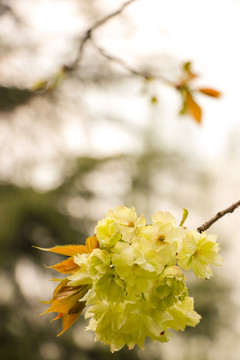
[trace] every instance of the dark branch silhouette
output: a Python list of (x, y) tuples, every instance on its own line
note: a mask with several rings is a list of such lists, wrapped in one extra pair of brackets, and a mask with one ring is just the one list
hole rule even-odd
[[(124, 3), (116, 10), (101, 18), (85, 31), (79, 41), (76, 57), (73, 61), (63, 65), (57, 73), (51, 78), (45, 81), (41, 81), (34, 86), (33, 85), (33, 90), (42, 92), (51, 91), (58, 85), (60, 79), (62, 79), (63, 75), (77, 70), (83, 56), (86, 44), (91, 41), (92, 44), (101, 56), (102, 56), (107, 60), (118, 64), (132, 75), (140, 77), (147, 81), (156, 80), (172, 87), (177, 91), (181, 98), (182, 104), (179, 115), (189, 115), (199, 124), (202, 122), (202, 110), (200, 105), (194, 100), (193, 93), (196, 92), (217, 98), (221, 95), (219, 91), (210, 88), (198, 89), (194, 89), (191, 82), (197, 75), (191, 71), (191, 62), (187, 62), (182, 65), (182, 70), (183, 74), (179, 82), (171, 81), (161, 74), (143, 69), (135, 69), (122, 59), (114, 55), (110, 54), (104, 49), (99, 46), (94, 40), (93, 32), (113, 18), (119, 15), (130, 5), (139, 0), (129, 0)], [(153, 96), (151, 102), (153, 104), (157, 102), (157, 97)]]
[(137, 70), (128, 65), (125, 61), (119, 58), (114, 55), (107, 53), (104, 49), (100, 47), (92, 40), (92, 43), (98, 52), (109, 61), (114, 62), (118, 64), (127, 71), (131, 74), (137, 76), (141, 77), (147, 80), (148, 79), (154, 79), (162, 81), (169, 85), (173, 85), (175, 84), (163, 76), (158, 74), (153, 74), (147, 71), (145, 71)]
[(67, 70), (72, 70), (77, 67), (78, 64), (81, 60), (83, 53), (84, 48), (86, 44), (91, 38), (93, 32), (98, 28), (107, 22), (114, 17), (122, 13), (126, 7), (139, 0), (130, 0), (126, 2), (120, 7), (120, 8), (104, 17), (96, 22), (95, 24), (86, 31), (81, 40), (78, 48), (78, 52), (76, 58), (73, 63), (69, 66), (64, 67)]
[(240, 206), (240, 200), (230, 206), (224, 210), (220, 211), (213, 217), (208, 221), (204, 223), (204, 224), (197, 228), (197, 231), (201, 233), (202, 232), (208, 229), (211, 225), (217, 221), (225, 215), (229, 213), (231, 213)]
[(18, 25), (22, 24), (22, 20), (19, 17), (13, 10), (9, 5), (0, 3), (0, 16), (2, 16), (8, 13), (8, 15), (9, 13)]
[(81, 61), (86, 43), (91, 40), (91, 42), (99, 53), (109, 61), (117, 63), (121, 66), (131, 74), (137, 76), (147, 79), (153, 78), (164, 82), (170, 85), (175, 85), (171, 81), (167, 79), (163, 76), (158, 74), (152, 74), (146, 71), (137, 70), (128, 65), (125, 61), (119, 58), (114, 55), (110, 54), (100, 47), (93, 41), (92, 37), (92, 33), (101, 26), (107, 22), (114, 17), (122, 13), (124, 9), (133, 3), (139, 0), (129, 0), (122, 5), (119, 9), (107, 15), (98, 21), (84, 33), (79, 45), (77, 54), (76, 58), (72, 64), (64, 67), (64, 71), (69, 71), (74, 70)]

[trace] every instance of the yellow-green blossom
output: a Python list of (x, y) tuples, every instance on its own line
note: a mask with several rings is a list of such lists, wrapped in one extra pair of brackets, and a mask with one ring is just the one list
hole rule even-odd
[(152, 218), (153, 224), (157, 223), (166, 224), (170, 224), (175, 227), (176, 225), (176, 218), (170, 213), (166, 211), (165, 212), (161, 211), (157, 211), (159, 212), (155, 212)]
[(71, 257), (52, 267), (65, 274), (69, 274), (57, 287), (52, 298), (50, 308), (47, 312), (58, 312), (56, 319), (63, 318), (63, 332), (71, 326), (87, 305), (85, 316), (89, 321), (88, 329), (95, 332), (95, 341), (99, 340), (110, 347), (111, 351), (119, 350), (126, 345), (130, 350), (136, 345), (144, 349), (145, 338), (149, 337), (154, 341), (168, 342), (171, 333), (171, 329), (183, 331), (186, 326), (196, 326), (200, 320), (200, 316), (195, 312), (193, 299), (189, 297), (185, 278), (181, 269), (189, 270), (191, 267), (199, 278), (208, 278), (213, 274), (210, 265), (221, 265), (222, 259), (218, 253), (219, 247), (216, 241), (216, 235), (208, 235), (194, 231), (189, 231), (181, 226), (177, 226), (177, 220), (168, 212), (156, 212), (153, 216), (153, 225), (147, 225), (144, 216), (138, 218), (134, 208), (121, 206), (109, 210), (105, 218), (99, 221), (95, 229), (95, 235), (88, 238), (86, 245), (55, 247), (50, 250)]
[(209, 279), (213, 274), (211, 267), (208, 265), (213, 265), (218, 266), (222, 264), (223, 258), (217, 253), (220, 249), (219, 245), (216, 241), (217, 235), (214, 234), (208, 235), (204, 232), (200, 234), (196, 231), (189, 231), (185, 237), (182, 242), (182, 247), (178, 255), (178, 265), (182, 267), (183, 269), (188, 270), (192, 268), (195, 274), (200, 278)]
[(94, 280), (98, 279), (104, 275), (110, 267), (110, 258), (109, 254), (106, 250), (102, 250), (96, 247), (90, 254), (78, 254), (74, 256), (74, 261), (79, 267), (78, 271), (73, 272), (75, 273), (67, 278), (71, 280), (69, 284), (72, 286), (76, 286), (84, 284), (91, 284)]
[(194, 311), (194, 303), (193, 298), (189, 297), (187, 297), (181, 302), (177, 302), (179, 303), (174, 304), (174, 306), (168, 310), (169, 315), (171, 315), (172, 319), (167, 322), (167, 326), (168, 326), (173, 329), (178, 331), (179, 330), (184, 331), (185, 327), (188, 326), (196, 326), (199, 322), (201, 318), (201, 316)]
[(180, 300), (187, 298), (188, 293), (185, 282), (185, 278), (180, 268), (176, 266), (170, 266), (165, 268), (164, 272), (159, 276), (154, 286), (149, 293), (149, 297), (148, 298), (152, 306), (157, 309), (160, 308), (163, 310), (166, 310), (171, 307)]
[(107, 218), (98, 222), (98, 223), (95, 229), (97, 239), (102, 247), (111, 247), (115, 245), (121, 238), (122, 236), (120, 226), (112, 219)]
[(128, 208), (124, 206), (119, 206), (113, 209), (109, 209), (106, 218), (113, 220), (118, 224), (121, 230), (122, 238), (125, 241), (131, 243), (132, 239), (138, 230), (139, 229), (145, 226), (146, 222), (146, 221), (143, 215), (142, 216), (138, 218), (134, 207), (130, 208)]

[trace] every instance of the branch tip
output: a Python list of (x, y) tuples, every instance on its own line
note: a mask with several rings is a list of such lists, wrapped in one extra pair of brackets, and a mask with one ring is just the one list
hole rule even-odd
[(197, 228), (197, 231), (201, 233), (202, 232), (208, 229), (214, 223), (224, 216), (225, 215), (229, 213), (231, 213), (235, 211), (240, 205), (240, 200), (239, 200), (227, 208), (221, 211), (220, 211), (213, 217), (208, 221), (203, 224)]

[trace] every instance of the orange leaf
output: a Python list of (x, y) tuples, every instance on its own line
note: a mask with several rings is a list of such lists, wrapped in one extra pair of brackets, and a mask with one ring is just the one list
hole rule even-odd
[(71, 273), (74, 270), (80, 267), (74, 262), (73, 257), (71, 257), (55, 265), (48, 267), (54, 269), (59, 272), (67, 274)]
[(86, 243), (87, 248), (89, 253), (91, 253), (95, 248), (99, 248), (99, 243), (96, 237), (96, 235), (95, 235), (91, 237), (89, 237), (87, 238)]
[(58, 313), (57, 317), (53, 318), (50, 322), (51, 324), (54, 320), (55, 321), (63, 317), (63, 314), (62, 313)]
[(69, 327), (71, 327), (80, 315), (85, 307), (85, 302), (78, 301), (86, 294), (87, 290), (88, 292), (88, 287), (83, 285), (76, 287), (69, 286), (65, 286), (65, 279), (55, 291), (58, 289), (58, 292), (51, 301), (52, 303), (51, 307), (43, 314), (50, 312), (58, 312), (58, 315), (50, 321), (52, 322), (59, 319), (62, 319), (62, 324), (63, 330), (58, 335), (58, 336), (65, 332)]
[(214, 97), (217, 98), (221, 96), (221, 93), (218, 91), (214, 89), (208, 88), (200, 88), (199, 91), (200, 92), (208, 96)]
[(75, 312), (76, 312), (78, 308), (80, 303), (79, 300), (85, 295), (89, 288), (85, 284), (80, 286), (74, 288), (76, 289), (72, 289), (75, 287), (68, 287), (66, 286), (62, 291), (55, 295), (53, 299), (50, 301), (51, 305), (49, 309), (48, 309), (43, 313), (41, 315), (51, 312), (56, 312), (60, 313), (64, 315), (68, 313)]
[(85, 288), (86, 290), (86, 285), (70, 286), (67, 285), (60, 288), (62, 289), (54, 296), (54, 300), (60, 300), (67, 297), (74, 295), (80, 292), (80, 290), (84, 292)]
[(188, 91), (186, 94), (186, 103), (187, 111), (190, 115), (194, 117), (194, 118), (199, 124), (201, 123), (202, 113), (201, 107), (199, 106), (193, 98), (191, 94)]
[[(86, 294), (89, 289), (89, 285), (68, 286), (69, 279), (63, 279), (59, 284), (54, 291), (53, 296), (51, 300), (45, 303), (51, 304), (48, 310), (41, 314), (42, 315), (51, 312), (57, 312), (58, 314), (52, 321), (62, 318), (62, 322), (63, 330), (58, 336), (67, 330), (77, 319), (82, 312), (85, 306), (85, 302), (79, 301)], [(36, 247), (39, 249), (44, 251), (48, 251), (64, 255), (69, 256), (69, 258), (57, 264), (49, 267), (63, 273), (70, 273), (80, 267), (74, 262), (73, 257), (75, 254), (91, 253), (94, 249), (99, 247), (99, 244), (95, 234), (94, 236), (88, 238), (85, 245), (76, 245), (56, 246), (49, 249)]]
[(63, 330), (56, 336), (59, 336), (64, 333), (67, 329), (71, 327), (73, 324), (78, 318), (82, 312), (85, 306), (85, 302), (79, 302), (78, 306), (78, 311), (73, 313), (69, 313), (63, 316), (62, 319), (62, 324)]
[(77, 255), (75, 254), (89, 253), (88, 249), (86, 245), (67, 245), (63, 246), (56, 246), (48, 249), (46, 248), (35, 247), (38, 249), (45, 251), (47, 251), (63, 255), (70, 256)]
[(66, 286), (69, 281), (67, 278), (65, 279), (63, 279), (58, 285), (55, 289), (53, 293), (53, 298), (47, 303), (51, 303), (55, 298), (55, 297), (61, 289), (65, 286)]

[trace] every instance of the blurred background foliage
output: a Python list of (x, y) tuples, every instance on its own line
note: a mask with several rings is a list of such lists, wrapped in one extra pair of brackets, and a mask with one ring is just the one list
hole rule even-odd
[[(82, 28), (86, 28), (109, 10), (95, 1), (71, 1), (74, 13), (82, 25), (61, 41), (61, 46), (47, 53), (45, 48), (58, 40), (57, 31), (49, 34), (50, 40), (42, 37), (38, 29), (33, 27), (29, 17), (42, 6), (48, 11), (59, 10), (57, 1), (36, 1), (36, 9), (26, 1), (0, 3), (0, 49), (1, 53), (0, 72), (0, 194), (0, 351), (2, 360), (21, 360), (44, 359), (48, 360), (149, 359), (209, 360), (218, 358), (211, 352), (222, 331), (230, 332), (232, 316), (228, 307), (235, 308), (231, 301), (231, 284), (224, 279), (220, 271), (211, 282), (189, 280), (190, 295), (194, 296), (196, 308), (203, 318), (199, 326), (190, 329), (172, 339), (174, 351), (162, 344), (147, 344), (144, 352), (135, 349), (129, 352), (125, 349), (112, 355), (106, 346), (93, 342), (93, 336), (84, 331), (85, 322), (82, 318), (65, 334), (57, 338), (61, 324), (48, 325), (52, 316), (38, 317), (47, 308), (39, 300), (49, 300), (55, 283), (48, 281), (56, 276), (53, 271), (43, 267), (57, 263), (58, 256), (36, 250), (33, 246), (50, 247), (56, 244), (84, 243), (87, 236), (92, 234), (97, 221), (105, 214), (108, 208), (117, 205), (135, 206), (139, 215), (143, 212), (150, 222), (153, 210), (176, 210), (180, 220), (182, 207), (186, 207), (194, 213), (200, 212), (204, 218), (205, 210), (210, 204), (209, 195), (214, 185), (213, 179), (198, 160), (191, 157), (188, 150), (166, 145), (164, 123), (157, 129), (156, 116), (161, 118), (161, 108), (156, 110), (157, 102), (155, 85), (150, 85), (117, 67), (89, 46), (81, 65), (65, 75), (64, 80), (53, 89), (32, 90), (37, 82), (52, 78), (68, 61), (73, 61)], [(126, 36), (132, 28), (129, 12), (116, 19)], [(126, 104), (125, 115), (118, 110), (130, 95), (133, 105)], [(138, 118), (140, 111), (149, 121), (145, 124), (129, 120)], [(196, 225), (200, 225), (201, 217), (193, 215)], [(116, 132), (120, 137), (115, 148)], [(103, 148), (109, 140), (111, 146)], [(121, 97), (120, 105), (115, 101)], [(175, 76), (174, 69), (169, 75)], [(140, 102), (135, 103), (136, 96)]]
[[(169, 171), (168, 177), (180, 176), (183, 159), (179, 162), (179, 157), (167, 154), (159, 152), (148, 154), (147, 152), (134, 158), (123, 155), (111, 158), (78, 158), (73, 169), (58, 187), (48, 191), (40, 192), (32, 188), (21, 187), (9, 183), (1, 184), (0, 193), (1, 199), (0, 210), (1, 216), (0, 227), (1, 249), (1, 295), (0, 299), (1, 307), (1, 354), (7, 359), (45, 359), (104, 359), (143, 358), (137, 352), (124, 350), (112, 355), (104, 346), (94, 345), (92, 336), (87, 341), (84, 332), (83, 319), (64, 335), (56, 340), (56, 335), (60, 329), (60, 324), (49, 325), (51, 316), (37, 317), (47, 307), (39, 304), (39, 300), (48, 300), (54, 285), (49, 285), (47, 281), (56, 276), (52, 270), (44, 269), (43, 264), (51, 265), (57, 262), (59, 256), (39, 251), (31, 246), (51, 247), (57, 244), (84, 243), (86, 237), (92, 234), (99, 215), (98, 207), (102, 208), (103, 204), (108, 208), (112, 201), (135, 206), (144, 210), (149, 217), (151, 198), (160, 204), (165, 198), (173, 198), (177, 194), (170, 190), (167, 195), (161, 185), (161, 174)], [(223, 280), (217, 278), (207, 282), (190, 280), (190, 293), (195, 299), (196, 310), (203, 316), (199, 326), (184, 333), (182, 341), (188, 343), (190, 338), (205, 338), (209, 341), (214, 341), (219, 326), (229, 326), (231, 319), (223, 314), (229, 305), (231, 289)], [(199, 191), (203, 191), (206, 183), (206, 175), (195, 172), (183, 179), (185, 183), (193, 181), (202, 177), (203, 181)], [(158, 356), (148, 351), (145, 355), (147, 359), (162, 359), (160, 347)], [(129, 185), (123, 190), (120, 185), (123, 174)], [(160, 185), (154, 189), (151, 179), (157, 177)], [(120, 178), (112, 177), (112, 172), (116, 168)], [(173, 199), (178, 206), (178, 198)], [(164, 163), (168, 157), (168, 164)]]

